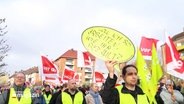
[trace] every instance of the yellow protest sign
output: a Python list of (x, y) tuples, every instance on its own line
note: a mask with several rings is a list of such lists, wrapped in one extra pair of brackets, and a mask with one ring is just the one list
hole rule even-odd
[(99, 26), (96, 26), (88, 28), (82, 33), (82, 42), (85, 48), (92, 54), (96, 57), (101, 59), (104, 60), (112, 60), (120, 62), (126, 62), (133, 58), (133, 57), (135, 53), (135, 48), (133, 44), (129, 38), (122, 33), (114, 29), (106, 27)]

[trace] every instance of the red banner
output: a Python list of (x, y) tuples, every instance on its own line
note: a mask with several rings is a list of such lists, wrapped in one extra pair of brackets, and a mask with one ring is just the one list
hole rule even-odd
[(151, 55), (152, 44), (155, 44), (155, 48), (158, 41), (157, 39), (150, 38), (142, 37), (140, 45), (140, 49), (143, 56), (151, 56), (152, 54)]
[(75, 72), (75, 71), (67, 67), (66, 66), (63, 74), (63, 80), (69, 80), (74, 78)]
[(39, 72), (42, 78), (42, 81), (45, 81), (51, 83), (60, 84), (59, 78), (57, 77), (59, 77), (58, 70), (54, 65), (54, 63), (53, 63), (45, 56), (41, 56), (42, 64), (42, 66), (43, 68), (39, 70)]
[(43, 69), (43, 74), (57, 74), (58, 73), (56, 68), (52, 62), (46, 57), (45, 56), (41, 56)]
[(83, 52), (84, 60), (84, 65), (86, 66), (90, 66), (91, 64), (91, 60), (88, 52)]
[(91, 67), (92, 65), (91, 59), (88, 52), (85, 52), (77, 51), (77, 67)]
[(79, 81), (79, 74), (76, 74), (74, 77), (74, 78), (78, 83)]
[(180, 58), (180, 56), (173, 42), (169, 36), (167, 39), (166, 37), (165, 53), (166, 51), (165, 56), (166, 54), (165, 58), (166, 57), (167, 73), (168, 73), (174, 76), (184, 80), (184, 60), (183, 62)]
[[(176, 48), (173, 42), (169, 36), (167, 40), (166, 39), (166, 44), (165, 49), (166, 53), (165, 56), (166, 54), (165, 58), (166, 56), (167, 71), (176, 70), (174, 71), (178, 73), (178, 75), (173, 75), (177, 77), (181, 76), (183, 80), (184, 78), (184, 64), (183, 60), (180, 59), (180, 57), (179, 53)], [(171, 74), (175, 74), (173, 73), (175, 72), (171, 73)]]
[(99, 82), (104, 82), (104, 77), (102, 73), (100, 72), (95, 72), (95, 79), (96, 83)]
[(46, 80), (43, 80), (47, 83), (51, 83), (49, 84), (53, 83), (51, 84), (56, 84), (56, 85), (61, 83), (60, 79), (58, 78), (60, 77), (54, 76), (45, 76), (44, 79)]

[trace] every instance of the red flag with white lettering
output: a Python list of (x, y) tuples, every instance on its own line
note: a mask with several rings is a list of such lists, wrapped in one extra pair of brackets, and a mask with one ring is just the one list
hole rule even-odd
[(41, 56), (42, 60), (43, 74), (57, 74), (58, 73), (57, 69), (51, 61), (45, 56)]
[(45, 80), (43, 81), (50, 82), (54, 82), (56, 84), (60, 84), (58, 70), (54, 64), (54, 63), (51, 62), (47, 57), (42, 55), (41, 57), (42, 63), (42, 69), (40, 71), (42, 79), (42, 81)]
[(152, 47), (152, 43), (153, 45), (154, 43), (155, 47), (158, 41), (157, 39), (151, 38), (142, 37), (140, 45), (140, 49), (143, 56), (150, 56), (153, 54), (151, 53)]
[(166, 38), (165, 53), (166, 56), (164, 57), (166, 58), (167, 72), (168, 73), (174, 76), (179, 78), (184, 79), (184, 64), (183, 60), (180, 59), (180, 57), (179, 53), (176, 48), (173, 42), (169, 36), (168, 38)]

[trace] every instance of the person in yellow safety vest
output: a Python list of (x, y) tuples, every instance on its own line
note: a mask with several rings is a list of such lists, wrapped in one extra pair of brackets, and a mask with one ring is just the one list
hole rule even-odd
[(60, 86), (58, 91), (53, 94), (51, 99), (50, 100), (49, 104), (55, 104), (58, 96), (59, 96), (59, 94), (67, 88), (67, 83), (65, 83), (61, 86)]
[(14, 78), (14, 82), (13, 87), (8, 90), (3, 92), (0, 96), (0, 104), (32, 104), (32, 98), (33, 100), (31, 90), (28, 88), (27, 87), (25, 84), (26, 78), (25, 74), (23, 72), (19, 72), (15, 74)]
[(52, 92), (50, 86), (51, 85), (45, 85), (45, 89), (43, 91), (43, 95), (45, 99), (46, 103), (47, 104), (49, 104), (50, 100), (52, 96)]
[(61, 93), (57, 98), (56, 103), (57, 104), (86, 104), (85, 98), (82, 92), (78, 90), (77, 91), (76, 80), (74, 79), (70, 79), (68, 82), (68, 88), (62, 92)]
[(116, 87), (115, 86), (117, 80), (117, 76), (113, 73), (115, 73), (114, 66), (118, 63), (115, 61), (106, 61), (105, 64), (109, 72), (108, 76), (104, 85), (104, 89), (101, 93), (102, 98), (104, 103), (107, 104), (149, 104), (149, 103), (148, 99), (146, 95), (143, 91), (138, 85), (137, 87), (138, 77), (137, 72), (138, 74), (137, 68), (133, 65), (125, 65), (120, 68), (121, 70), (122, 68), (122, 77), (124, 81), (124, 83), (123, 84)]

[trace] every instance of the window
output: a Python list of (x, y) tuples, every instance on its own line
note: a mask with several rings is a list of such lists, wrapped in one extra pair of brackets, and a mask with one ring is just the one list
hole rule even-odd
[(71, 69), (74, 69), (74, 66), (72, 65), (67, 65), (67, 64), (65, 65)]
[(181, 43), (177, 43), (177, 46), (181, 46), (182, 44)]
[(179, 56), (184, 56), (184, 52), (183, 52), (179, 54), (181, 55)]
[(66, 65), (74, 65), (73, 59), (66, 59)]
[(75, 60), (71, 59), (66, 59), (66, 63), (65, 61), (66, 66), (72, 69), (74, 69), (74, 62), (73, 61)]

